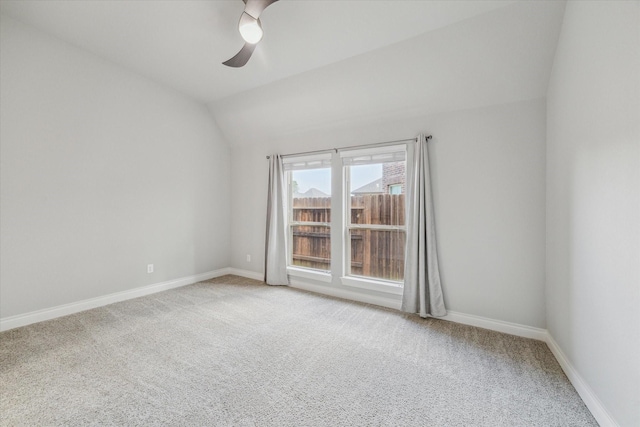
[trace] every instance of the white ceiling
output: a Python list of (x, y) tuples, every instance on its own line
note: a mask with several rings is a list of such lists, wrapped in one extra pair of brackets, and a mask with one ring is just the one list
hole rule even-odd
[(210, 102), (290, 76), (389, 45), (509, 4), (505, 1), (362, 1), (331, 1), (281, 0), (267, 8), (261, 17), (265, 35), (247, 66), (240, 69), (229, 68), (220, 64), (234, 55), (244, 45), (236, 27), (244, 6), (241, 0), (215, 1), (171, 0), (167, 1), (121, 0), (1, 0), (0, 5), (1, 12), (160, 82), (202, 101)]
[(545, 2), (535, 1), (513, 4), (407, 40), (303, 73), (211, 103), (210, 108), (223, 134), (231, 144), (250, 144), (254, 141), (274, 141), (284, 136), (301, 135), (307, 132), (358, 125), (365, 126), (372, 123), (515, 102), (545, 97), (563, 17), (565, 2)]
[(367, 123), (382, 117), (389, 119), (527, 100), (545, 96), (565, 6), (565, 1), (479, 1), (329, 0), (281, 0), (266, 9), (261, 18), (265, 35), (248, 64), (240, 69), (226, 67), (220, 63), (235, 55), (243, 43), (236, 27), (243, 8), (243, 1), (143, 0), (0, 0), (1, 12), (148, 77), (207, 104), (228, 142), (235, 145), (277, 138), (282, 135), (355, 123)]

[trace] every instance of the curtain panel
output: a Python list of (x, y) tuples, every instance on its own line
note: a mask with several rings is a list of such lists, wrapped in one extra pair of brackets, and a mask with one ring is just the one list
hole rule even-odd
[(281, 155), (271, 155), (269, 159), (269, 167), (267, 213), (266, 228), (265, 251), (265, 282), (270, 285), (288, 285), (287, 266), (287, 220), (286, 216), (288, 200), (285, 193), (283, 161)]
[(418, 313), (421, 317), (446, 315), (439, 270), (435, 231), (435, 225), (428, 152), (426, 137), (421, 133), (414, 144), (409, 144), (409, 157), (407, 163), (407, 181), (406, 185), (407, 215), (407, 235), (405, 256), (404, 285), (401, 310), (410, 313)]

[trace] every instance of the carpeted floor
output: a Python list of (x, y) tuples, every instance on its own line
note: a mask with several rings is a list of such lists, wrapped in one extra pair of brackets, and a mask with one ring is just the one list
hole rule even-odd
[(214, 426), (598, 426), (544, 343), (444, 321), (408, 316), (392, 310), (320, 296), (288, 288), (272, 287), (248, 279), (227, 276), (17, 329), (0, 334), (0, 426), (143, 425)]

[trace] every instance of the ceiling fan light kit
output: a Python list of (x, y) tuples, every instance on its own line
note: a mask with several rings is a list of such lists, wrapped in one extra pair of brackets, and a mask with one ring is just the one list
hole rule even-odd
[(245, 4), (245, 8), (241, 16), (238, 26), (240, 34), (246, 43), (241, 50), (233, 57), (222, 64), (232, 67), (242, 67), (247, 63), (253, 52), (257, 43), (261, 41), (263, 37), (263, 32), (259, 16), (267, 7), (279, 0), (243, 0)]
[(260, 20), (252, 17), (245, 12), (243, 12), (239, 24), (239, 31), (242, 37), (247, 43), (256, 44), (262, 39), (263, 35), (263, 31), (261, 25)]

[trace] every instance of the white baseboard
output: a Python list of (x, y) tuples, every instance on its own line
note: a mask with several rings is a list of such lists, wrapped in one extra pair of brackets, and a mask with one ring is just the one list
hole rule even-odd
[[(204, 273), (185, 277), (72, 303), (0, 319), (0, 331), (7, 330), (76, 313), (82, 311), (171, 289), (230, 274), (261, 281), (264, 277), (262, 273), (228, 267)], [(601, 427), (619, 427), (593, 391), (571, 364), (556, 342), (547, 330), (448, 310), (447, 315), (438, 319), (464, 324), (546, 342), (561, 367), (576, 390)], [(293, 279), (290, 286), (296, 288), (327, 295), (400, 310), (400, 301), (384, 297), (359, 293), (339, 288), (312, 284)]]
[(265, 280), (264, 279), (264, 273), (262, 273), (246, 270), (230, 267), (226, 270), (228, 270), (228, 274), (230, 274), (251, 279), (261, 281)]
[[(619, 427), (593, 391), (586, 383), (573, 367), (553, 338), (546, 329), (532, 327), (525, 325), (456, 312), (448, 310), (447, 316), (437, 318), (457, 323), (473, 326), (522, 337), (543, 341), (547, 344), (570, 381), (590, 411), (601, 427)], [(400, 302), (386, 298), (353, 292), (347, 290), (331, 287), (311, 284), (293, 279), (290, 286), (318, 293), (396, 309), (400, 310)]]
[(118, 302), (135, 298), (195, 283), (228, 274), (231, 274), (228, 267), (216, 270), (185, 277), (115, 293), (71, 303), (27, 313), (8, 317), (0, 319), (0, 331), (3, 331), (72, 314)]
[[(514, 323), (461, 313), (448, 310), (446, 316), (437, 318), (444, 320), (510, 334), (522, 337), (534, 339), (546, 342), (547, 330)], [(394, 309), (400, 310), (401, 303), (396, 299), (389, 298), (350, 291), (346, 289), (314, 284), (295, 278), (290, 278), (290, 286), (296, 288), (340, 298), (347, 299)], [(263, 273), (259, 273), (251, 271), (234, 268), (229, 268), (228, 274), (232, 274), (243, 277), (259, 280), (263, 281)]]
[(568, 378), (584, 402), (587, 407), (601, 427), (619, 427), (619, 426), (593, 391), (573, 366), (549, 332), (547, 330), (546, 335), (546, 343), (557, 360)]
[[(547, 332), (546, 329), (537, 328), (519, 324), (477, 316), (465, 314), (448, 310), (446, 316), (436, 318), (439, 319), (482, 328), (518, 336), (542, 341), (546, 341)], [(327, 295), (381, 306), (398, 310), (400, 310), (401, 302), (395, 299), (388, 298), (355, 292), (339, 288), (317, 285), (295, 279), (290, 279), (290, 286), (296, 288)]]
[(449, 310), (447, 310), (447, 315), (442, 317), (437, 317), (440, 319), (482, 328), (513, 335), (542, 341), (546, 341), (547, 333), (546, 329), (537, 328), (515, 323), (492, 319), (484, 317), (461, 313)]

